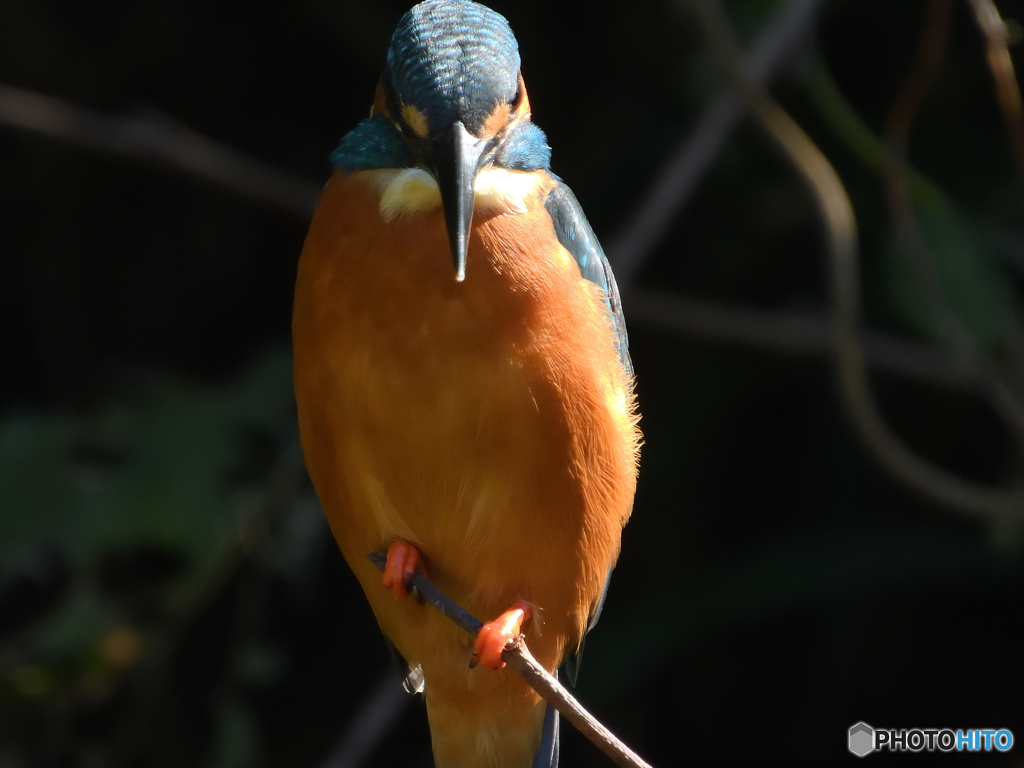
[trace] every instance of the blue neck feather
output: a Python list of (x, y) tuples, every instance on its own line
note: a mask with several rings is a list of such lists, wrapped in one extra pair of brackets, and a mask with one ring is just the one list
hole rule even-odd
[(348, 172), (386, 168), (402, 168), (413, 167), (417, 164), (415, 159), (398, 130), (386, 116), (378, 114), (360, 122), (355, 128), (343, 137), (339, 145), (330, 156), (330, 164), (333, 170)]
[[(330, 156), (331, 170), (349, 172), (387, 168), (409, 168), (417, 166), (417, 162), (398, 130), (389, 119), (382, 115), (376, 115), (362, 121), (351, 131), (343, 137), (339, 145)], [(492, 164), (497, 167), (521, 171), (550, 170), (551, 151), (544, 132), (531, 122), (525, 121), (514, 126), (501, 145)]]

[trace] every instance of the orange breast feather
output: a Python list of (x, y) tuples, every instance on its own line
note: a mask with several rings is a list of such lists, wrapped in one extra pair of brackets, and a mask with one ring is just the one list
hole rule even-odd
[(343, 554), (361, 582), (383, 631), (410, 663), (423, 665), (428, 710), (438, 765), (472, 762), (465, 750), (489, 749), (479, 733), (523, 740), (523, 745), (492, 745), (495, 750), (532, 756), (544, 711), (537, 697), (509, 670), (468, 669), (470, 637), (430, 607), (394, 599), (364, 555), (404, 538), (423, 551), (434, 583), (480, 618), (488, 621), (520, 598), (536, 607), (526, 638), (536, 657), (551, 671), (577, 646), (618, 551), (621, 530), (630, 513), (635, 486), (637, 438), (631, 385), (619, 362), (601, 291), (581, 277), (574, 260), (558, 243), (541, 197), (552, 182), (545, 174), (521, 211), (476, 213), (473, 224), (465, 283), (455, 281), (441, 208), (383, 218), (371, 171), (332, 177), (317, 209), (299, 265), (294, 317), (295, 380), (302, 440), (310, 474)]

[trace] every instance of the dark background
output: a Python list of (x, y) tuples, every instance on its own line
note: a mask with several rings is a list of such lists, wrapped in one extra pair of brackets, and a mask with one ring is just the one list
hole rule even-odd
[[(289, 320), (295, 268), (307, 221), (184, 174), (0, 125), (0, 768), (142, 766), (243, 768), (321, 765), (385, 672), (389, 660), (365, 601), (326, 530), (302, 469), (290, 383)], [(655, 766), (849, 762), (846, 729), (858, 720), (885, 727), (1009, 728), (1024, 738), (1021, 659), (1024, 562), (1020, 525), (971, 518), (927, 502), (884, 472), (862, 445), (842, 406), (826, 356), (796, 357), (679, 333), (650, 321), (629, 323), (645, 442), (638, 495), (602, 622), (590, 639), (577, 694), (602, 720)], [(295, 2), (0, 0), (0, 82), (58, 97), (108, 115), (161, 114), (282, 170), (322, 184), (329, 150), (368, 110), (391, 31), (407, 2), (299, 0)], [(549, 133), (555, 171), (573, 186), (598, 234), (608, 243), (723, 84), (691, 11), (675, 2), (561, 3), (493, 2), (517, 32), (535, 120)], [(947, 55), (910, 136), (910, 163), (943, 190), (943, 204), (918, 211), (939, 272), (968, 332), (1018, 393), (1024, 248), (1021, 196), (982, 41), (966, 3), (954, 3)], [(854, 201), (861, 233), (867, 325), (943, 349), (894, 237), (881, 174), (866, 158), (913, 57), (927, 4), (832, 0), (773, 91), (833, 161)], [(741, 124), (641, 271), (638, 286), (771, 311), (825, 311), (827, 300), (821, 227), (803, 182), (753, 122)], [(884, 415), (915, 451), (960, 476), (1005, 488), (1021, 480), (1021, 444), (979, 394), (881, 373), (871, 376)], [(366, 765), (430, 766), (426, 719), (419, 704), (408, 706)], [(745, 45), (778, 8), (766, 0), (736, 0), (726, 10)], [(1024, 764), (1019, 744), (1008, 754), (906, 756), (908, 762)], [(610, 765), (592, 746), (566, 727), (562, 765)], [(822, 72), (868, 133), (860, 144), (841, 128), (860, 124), (821, 95)], [(1020, 5), (1006, 2), (1003, 16), (1021, 16)]]

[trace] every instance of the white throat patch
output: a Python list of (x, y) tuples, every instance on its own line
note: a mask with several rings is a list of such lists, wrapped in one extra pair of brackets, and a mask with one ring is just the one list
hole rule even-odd
[[(369, 172), (380, 193), (380, 212), (385, 221), (391, 221), (403, 214), (429, 210), (441, 206), (440, 193), (434, 178), (424, 170), (417, 168), (402, 169), (382, 169)], [(540, 179), (537, 173), (517, 171), (491, 167), (480, 172), (475, 181), (475, 210), (524, 215), (527, 211), (526, 198), (535, 192)]]

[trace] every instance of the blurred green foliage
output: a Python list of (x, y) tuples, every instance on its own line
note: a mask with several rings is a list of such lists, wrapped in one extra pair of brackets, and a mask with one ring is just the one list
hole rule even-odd
[[(300, 578), (312, 543), (322, 537), (323, 525), (304, 478), (296, 429), (289, 354), (272, 350), (230, 385), (211, 390), (162, 377), (113, 405), (80, 414), (16, 415), (0, 424), (0, 534), (5, 606), (0, 654), (1, 719), (15, 728), (4, 735), (17, 741), (18, 729), (31, 728), (32, 714), (44, 720), (62, 716), (51, 711), (58, 700), (96, 707), (115, 696), (123, 674), (146, 658), (151, 667), (165, 664), (182, 631), (215, 599), (247, 559), (258, 557), (272, 574), (285, 581)], [(210, 766), (255, 765), (256, 726), (245, 704), (226, 692), (214, 707), (215, 741)], [(230, 675), (245, 687), (263, 687), (280, 679), (286, 665), (279, 650), (243, 635), (230, 661)]]
[(297, 440), (291, 397), (290, 358), (280, 352), (263, 360), (255, 371), (246, 372), (230, 390), (214, 392), (161, 380), (152, 392), (136, 393), (136, 402), (123, 402), (89, 415), (12, 416), (0, 428), (0, 494), (5, 508), (21, 512), (0, 519), (0, 556), (6, 561), (42, 541), (54, 542), (75, 569), (94, 561), (101, 553), (145, 541), (153, 546), (181, 553), (192, 567), (214, 558), (249, 503), (237, 489), (263, 478), (284, 443), (293, 447)]

